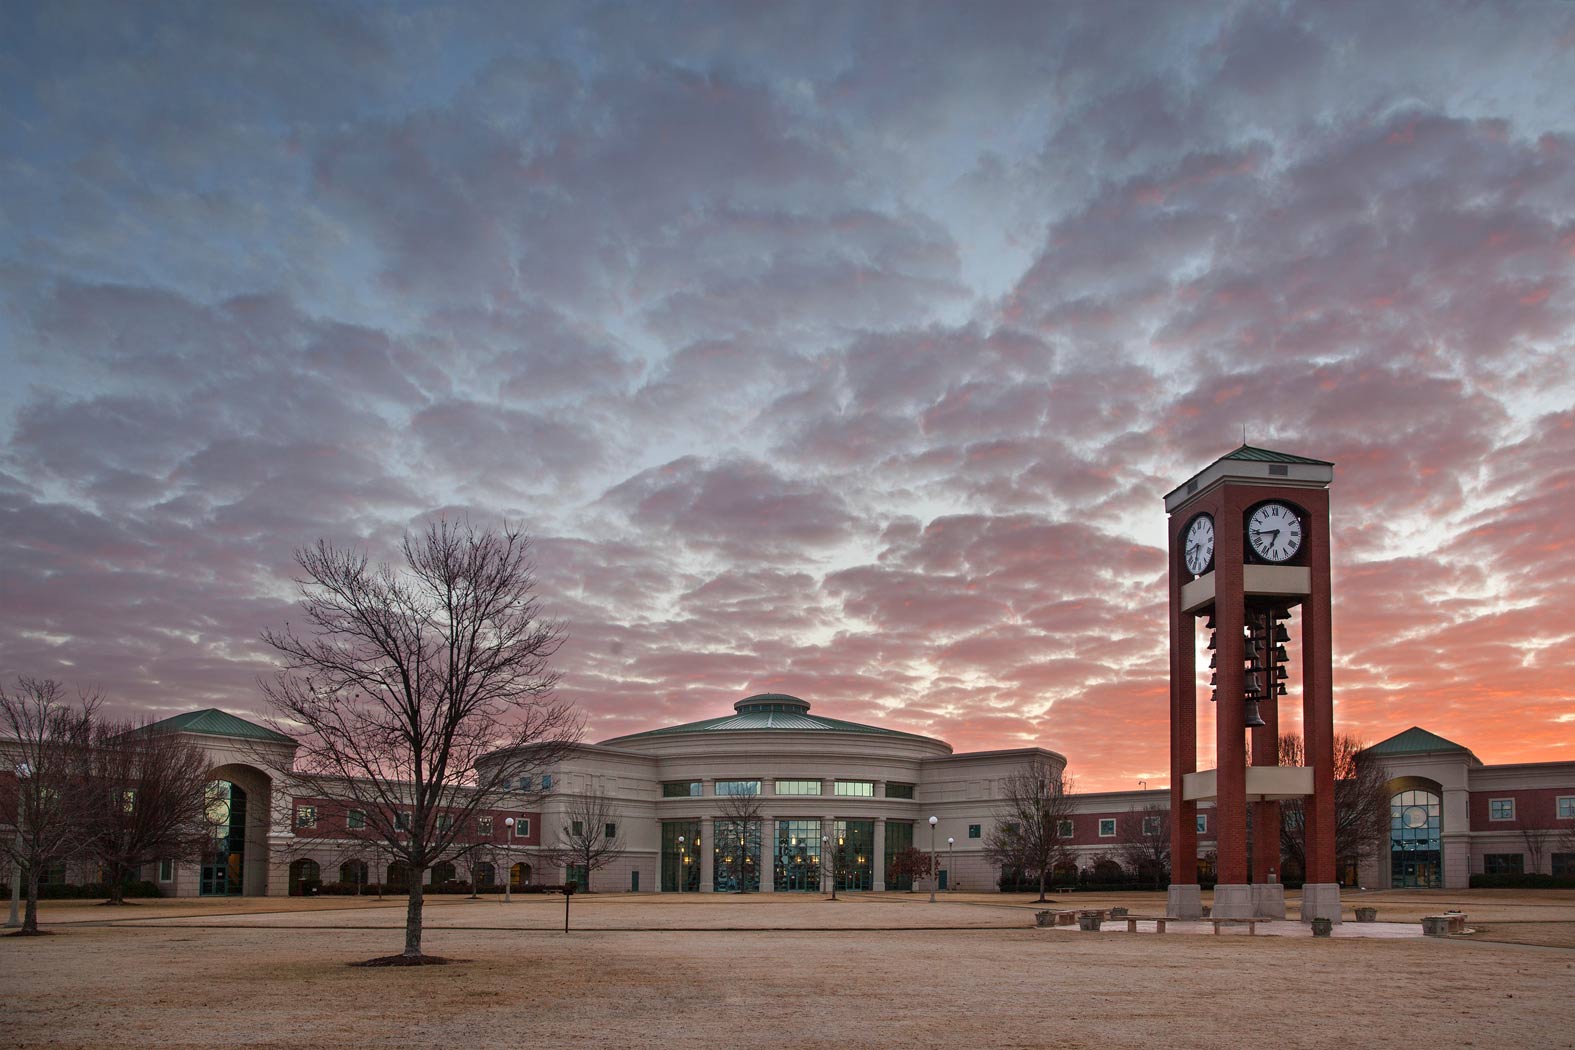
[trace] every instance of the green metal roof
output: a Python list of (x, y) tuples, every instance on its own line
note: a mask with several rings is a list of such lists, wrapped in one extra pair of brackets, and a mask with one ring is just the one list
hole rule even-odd
[(1231, 460), (1288, 464), (1299, 464), (1333, 466), (1331, 462), (1267, 449), (1257, 448), (1244, 444), (1234, 451), (1225, 455), (1220, 459)]
[(734, 703), (736, 714), (676, 725), (610, 739), (600, 743), (611, 746), (626, 741), (717, 731), (833, 731), (929, 741), (934, 738), (809, 714), (810, 703), (801, 699), (784, 694), (757, 694)]
[(183, 732), (196, 734), (292, 744), (297, 742), (291, 737), (217, 709), (207, 709), (173, 716), (150, 725), (148, 729), (155, 732)]
[(1460, 752), (1471, 754), (1468, 748), (1434, 734), (1419, 727), (1415, 726), (1365, 749), (1365, 753), (1379, 755), (1394, 755), (1431, 752)]

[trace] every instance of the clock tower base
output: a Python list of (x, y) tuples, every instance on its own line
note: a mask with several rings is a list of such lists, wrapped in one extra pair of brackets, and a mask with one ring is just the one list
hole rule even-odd
[(1280, 920), (1286, 919), (1286, 909), (1283, 885), (1278, 883), (1253, 883), (1252, 888), (1252, 896), (1256, 917)]
[(1167, 894), (1166, 915), (1182, 919), (1198, 919), (1202, 917), (1201, 888), (1196, 884), (1173, 884), (1168, 887)]
[(1211, 917), (1216, 918), (1262, 918), (1255, 911), (1253, 888), (1251, 884), (1217, 884), (1214, 890), (1214, 900)]
[(1340, 885), (1336, 883), (1304, 884), (1301, 917), (1302, 922), (1310, 922), (1315, 918), (1327, 918), (1334, 924), (1341, 923)]

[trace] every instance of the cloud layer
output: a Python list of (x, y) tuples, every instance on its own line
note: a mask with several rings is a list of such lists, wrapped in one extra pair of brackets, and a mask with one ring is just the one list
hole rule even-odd
[(1041, 744), (1067, 753), (1085, 788), (1163, 782), (1168, 768), (1162, 494), (1241, 440), (1335, 461), (1337, 719), (1370, 742), (1418, 723), (1499, 762), (1572, 757), (1571, 655), (1575, 646), (1575, 180), (1575, 13), (1556, 6), (1283, 4), (956, 7), (518, 6), (362, 10), (193, 4), (13, 7), (0, 41), (0, 367), (0, 674), (54, 675), (155, 715), (209, 705), (254, 715), (269, 661), (258, 634), (291, 615), (292, 551), (321, 537), (387, 554), (400, 533), (439, 513), (525, 521), (535, 535), (544, 602), (572, 626), (559, 666), (596, 739), (713, 714), (749, 691), (787, 690), (827, 714), (941, 736), (963, 749)]

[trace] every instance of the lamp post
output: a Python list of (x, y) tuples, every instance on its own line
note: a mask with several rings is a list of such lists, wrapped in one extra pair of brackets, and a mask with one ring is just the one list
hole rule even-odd
[(680, 853), (677, 883), (677, 892), (681, 894), (683, 890), (684, 877), (686, 864), (685, 847), (686, 837), (683, 835), (679, 835), (677, 841)]
[(516, 822), (514, 817), (507, 817), (504, 822), (506, 830), (504, 886), (505, 892), (504, 903), (511, 903), (511, 889), (513, 865), (512, 860), (512, 844)]
[(949, 891), (954, 892), (956, 883), (955, 876), (954, 846), (956, 838), (948, 836), (949, 864)]
[(936, 828), (938, 824), (938, 817), (933, 815), (928, 820), (931, 830), (931, 870), (929, 902), (934, 904), (936, 897), (936, 888), (938, 880), (938, 875), (936, 857)]
[[(836, 860), (837, 854), (830, 853), (833, 847), (828, 836), (822, 836), (822, 873), (823, 879), (829, 879), (831, 890), (831, 900), (837, 900), (837, 892), (836, 879), (837, 875)], [(840, 851), (840, 839), (836, 848)], [(829, 869), (826, 863), (830, 860)]]

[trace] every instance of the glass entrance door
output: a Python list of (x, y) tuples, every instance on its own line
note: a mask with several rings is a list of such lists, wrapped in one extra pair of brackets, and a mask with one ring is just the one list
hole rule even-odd
[(777, 822), (774, 856), (774, 888), (780, 892), (818, 892), (821, 888), (820, 850), (821, 820), (782, 820)]
[(246, 827), (246, 792), (232, 783), (221, 781), (211, 785), (208, 814), (213, 831), (212, 842), (201, 867), (199, 889), (201, 895), (237, 896), (243, 894)]
[(1398, 793), (1391, 798), (1391, 886), (1395, 888), (1441, 888), (1441, 803), (1437, 794), (1424, 790), (1406, 790)]

